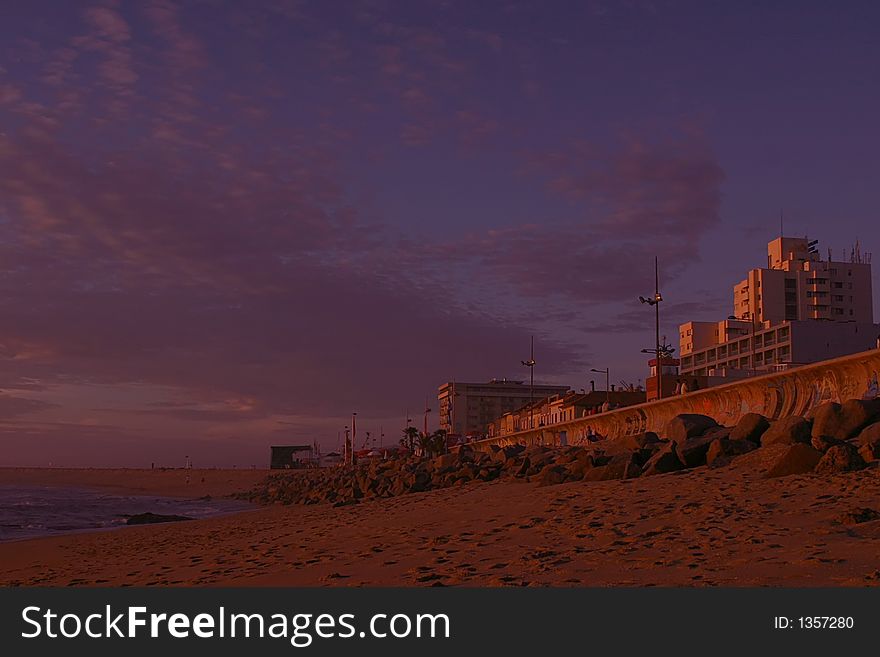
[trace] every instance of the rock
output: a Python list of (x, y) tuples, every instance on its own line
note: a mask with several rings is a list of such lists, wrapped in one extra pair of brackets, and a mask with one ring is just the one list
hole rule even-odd
[(815, 468), (815, 472), (819, 474), (829, 474), (854, 471), (862, 469), (867, 465), (856, 448), (848, 443), (842, 443), (830, 447)]
[(803, 443), (808, 444), (811, 440), (811, 425), (809, 421), (801, 417), (793, 416), (773, 422), (761, 437), (761, 446), (766, 446), (774, 444), (786, 444)]
[(453, 467), (458, 461), (458, 455), (454, 453), (448, 453), (435, 457), (432, 462), (432, 465), (435, 471), (441, 472)]
[(767, 477), (771, 478), (808, 473), (813, 471), (823, 457), (821, 453), (808, 444), (798, 442), (789, 446), (768, 471)]
[(867, 462), (880, 458), (880, 442), (876, 442), (871, 444), (863, 444), (859, 449), (859, 455)]
[(166, 515), (147, 512), (148, 513), (137, 514), (129, 516), (126, 522), (127, 525), (132, 525), (153, 524), (193, 520), (192, 517), (177, 515)]
[(666, 473), (681, 470), (684, 466), (678, 456), (676, 449), (676, 444), (673, 440), (668, 442), (663, 443), (659, 450), (648, 460), (643, 469), (643, 474), (647, 476)]
[(822, 404), (816, 408), (813, 414), (813, 436), (825, 435), (841, 440), (845, 440), (856, 435), (876, 418), (880, 409), (876, 400), (862, 400), (852, 399), (840, 404), (830, 402)]
[(544, 468), (540, 475), (538, 482), (538, 487), (560, 484), (564, 482), (566, 477), (566, 470), (563, 466), (555, 465)]
[(667, 423), (664, 434), (667, 439), (675, 441), (680, 444), (684, 443), (687, 439), (701, 435), (711, 428), (718, 426), (716, 421), (710, 417), (698, 414), (679, 414)]
[(762, 415), (755, 413), (748, 413), (743, 416), (732, 430), (729, 436), (730, 440), (747, 440), (757, 444), (760, 443), (761, 437), (770, 426), (770, 422)]
[(637, 456), (633, 453), (626, 453), (613, 456), (606, 465), (595, 467), (589, 470), (585, 474), (584, 479), (589, 481), (627, 479), (637, 477), (641, 474), (641, 466), (639, 465)]
[(736, 440), (722, 436), (712, 441), (706, 454), (706, 462), (709, 467), (721, 467), (728, 464), (735, 457), (752, 451), (757, 449), (757, 444), (749, 440), (743, 439)]
[(722, 428), (720, 430), (707, 432), (702, 435), (689, 438), (680, 443), (676, 442), (676, 452), (681, 463), (688, 468), (697, 467), (706, 464), (706, 459), (709, 448), (713, 441), (723, 437), (726, 438), (730, 429)]
[(650, 431), (623, 437), (613, 446), (621, 448), (617, 452), (622, 452), (626, 450), (648, 449), (657, 448), (655, 446), (661, 441), (656, 433)]
[(853, 509), (842, 514), (838, 519), (842, 524), (852, 525), (853, 524), (860, 524), (880, 519), (880, 513), (873, 509), (865, 507), (861, 507)]
[(821, 435), (814, 435), (811, 441), (811, 445), (817, 450), (824, 453), (832, 446), (845, 443), (846, 442), (829, 436)]
[(876, 422), (865, 427), (859, 434), (858, 439), (859, 443), (863, 445), (880, 443), (880, 422)]

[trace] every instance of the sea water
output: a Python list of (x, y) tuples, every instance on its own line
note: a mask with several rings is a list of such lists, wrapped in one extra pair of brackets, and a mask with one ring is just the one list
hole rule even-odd
[(128, 516), (148, 512), (166, 515), (182, 515), (197, 519), (218, 516), (255, 507), (247, 503), (233, 500), (205, 498), (197, 499), (185, 499), (151, 496), (116, 494), (79, 488), (38, 486), (0, 485), (0, 542), (86, 531), (107, 530), (126, 525)]

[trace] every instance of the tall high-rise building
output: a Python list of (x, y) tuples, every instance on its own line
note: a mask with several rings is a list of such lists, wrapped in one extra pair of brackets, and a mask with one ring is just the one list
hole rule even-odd
[(563, 394), (569, 390), (569, 386), (535, 385), (533, 391), (527, 382), (502, 379), (494, 379), (486, 383), (478, 383), (448, 382), (441, 385), (438, 390), (439, 414), (440, 428), (451, 434), (460, 435), (486, 435), (488, 425), (506, 413), (514, 411), (529, 403), (530, 399), (537, 400), (554, 395)]
[(733, 376), (760, 373), (858, 352), (875, 347), (879, 327), (873, 321), (871, 263), (870, 254), (862, 254), (857, 245), (841, 260), (821, 259), (817, 242), (802, 238), (779, 237), (768, 244), (767, 267), (753, 269), (733, 290), (733, 312), (728, 318), (717, 322), (689, 322), (680, 326), (680, 373), (684, 375)]

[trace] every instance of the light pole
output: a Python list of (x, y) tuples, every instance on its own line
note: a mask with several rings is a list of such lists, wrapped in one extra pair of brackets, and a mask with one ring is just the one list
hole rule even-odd
[(610, 368), (602, 369), (591, 368), (591, 372), (602, 373), (606, 374), (606, 401), (610, 406)]
[(655, 257), (655, 292), (652, 299), (639, 296), (640, 303), (647, 304), (655, 307), (655, 324), (656, 340), (655, 353), (657, 372), (658, 399), (662, 399), (663, 395), (662, 386), (661, 345), (660, 340), (659, 305), (663, 300), (659, 290), (659, 268), (657, 255)]
[(525, 361), (521, 361), (522, 365), (528, 367), (530, 372), (530, 406), (529, 429), (533, 428), (534, 395), (534, 367), (536, 363), (534, 356), (534, 336), (531, 336), (530, 349), (530, 355), (529, 359)]
[(343, 458), (343, 463), (348, 464), (350, 459), (351, 447), (350, 430), (347, 424), (344, 428), (345, 438)]
[(355, 464), (355, 460), (353, 448), (356, 443), (356, 419), (357, 413), (353, 411), (352, 416), (352, 434), (351, 441), (349, 445), (349, 450), (350, 462), (353, 466)]
[(428, 433), (428, 414), (432, 411), (428, 405), (428, 399), (427, 395), (425, 400), (424, 423), (424, 434), (427, 439)]
[(734, 315), (727, 316), (729, 320), (744, 321), (747, 316), (751, 326), (751, 347), (750, 366), (751, 375), (755, 377), (756, 371), (755, 367), (756, 347), (755, 340), (756, 328), (753, 314), (749, 311), (744, 312), (742, 317), (738, 317)]

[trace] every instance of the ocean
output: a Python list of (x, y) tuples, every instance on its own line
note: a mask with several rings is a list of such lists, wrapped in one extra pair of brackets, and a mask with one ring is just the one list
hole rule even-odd
[(0, 542), (87, 531), (106, 530), (126, 526), (127, 516), (149, 512), (166, 515), (183, 515), (198, 519), (222, 515), (254, 508), (250, 503), (224, 499), (179, 499), (163, 497), (116, 494), (80, 488), (0, 485)]

